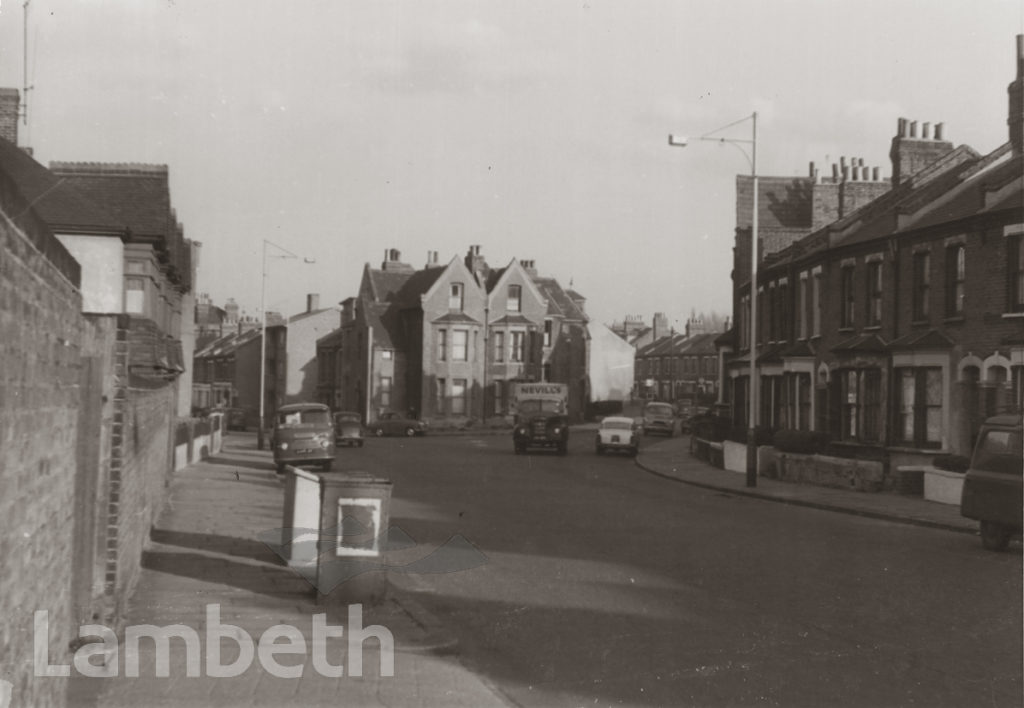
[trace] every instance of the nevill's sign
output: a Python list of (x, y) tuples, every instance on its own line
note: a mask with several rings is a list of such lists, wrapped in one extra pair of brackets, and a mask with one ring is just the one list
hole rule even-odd
[(520, 398), (535, 396), (562, 396), (565, 392), (565, 387), (561, 384), (518, 384), (517, 389)]

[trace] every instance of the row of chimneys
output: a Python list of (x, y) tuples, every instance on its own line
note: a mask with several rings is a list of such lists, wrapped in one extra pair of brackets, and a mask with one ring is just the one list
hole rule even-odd
[(897, 137), (905, 138), (943, 141), (943, 123), (936, 123), (934, 127), (934, 138), (932, 135), (931, 124), (927, 122), (922, 123), (922, 133), (919, 139), (918, 134), (918, 121), (909, 121), (907, 118), (899, 118), (898, 122)]
[[(832, 181), (837, 183), (841, 181), (866, 182), (881, 182), (880, 167), (866, 167), (862, 158), (852, 158), (848, 166), (847, 159), (844, 155), (838, 164), (832, 163)], [(816, 165), (813, 161), (809, 163), (809, 175), (816, 184), (821, 184), (822, 177)]]
[[(384, 262), (386, 264), (390, 263), (395, 264), (400, 263), (401, 259), (401, 253), (397, 248), (385, 249)], [(428, 250), (425, 268), (430, 268), (439, 267), (442, 265), (439, 260), (439, 251)], [(520, 265), (529, 272), (534, 273), (536, 270), (535, 261), (523, 259), (519, 261)], [(469, 248), (468, 256), (471, 258), (480, 258), (480, 245), (474, 245)]]

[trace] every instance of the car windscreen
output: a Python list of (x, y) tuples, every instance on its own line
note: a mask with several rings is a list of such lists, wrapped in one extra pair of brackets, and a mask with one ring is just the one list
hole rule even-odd
[(519, 403), (518, 409), (520, 414), (534, 414), (541, 413), (562, 414), (562, 406), (560, 401), (552, 400), (527, 400)]
[(1021, 474), (1024, 469), (1024, 450), (1022, 450), (1022, 435), (1020, 431), (1006, 430), (988, 430), (984, 434), (977, 446), (971, 468), (981, 470), (1009, 474)]
[(311, 409), (307, 410), (282, 411), (277, 414), (277, 425), (298, 425), (302, 424), (323, 425), (330, 425), (331, 423), (329, 411), (320, 409)]
[(645, 409), (645, 413), (649, 415), (662, 416), (671, 416), (673, 413), (671, 406), (666, 404), (664, 405), (650, 405)]
[(360, 418), (356, 415), (338, 415), (335, 420), (339, 423), (360, 423)]
[(631, 430), (633, 424), (629, 421), (606, 421), (601, 424), (601, 429), (627, 430)]

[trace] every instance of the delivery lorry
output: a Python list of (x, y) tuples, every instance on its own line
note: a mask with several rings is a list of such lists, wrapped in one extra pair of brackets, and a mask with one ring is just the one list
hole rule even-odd
[(510, 411), (514, 417), (513, 440), (515, 454), (522, 454), (532, 447), (554, 448), (562, 456), (567, 453), (569, 436), (568, 413), (568, 385), (563, 383), (521, 382), (512, 382), (510, 386), (510, 394), (509, 399)]

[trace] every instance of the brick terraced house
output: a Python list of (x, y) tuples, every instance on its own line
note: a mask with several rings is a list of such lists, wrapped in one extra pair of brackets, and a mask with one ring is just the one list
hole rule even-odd
[[(1009, 87), (1009, 141), (986, 155), (945, 140), (943, 126), (900, 119), (891, 143), (892, 179), (879, 181), (876, 169), (867, 174), (859, 160), (837, 166), (831, 179), (823, 179), (812, 166), (810, 175), (779, 191), (779, 177), (761, 180), (759, 219), (769, 226), (762, 248), (757, 285), (759, 407), (758, 424), (769, 429), (822, 430), (854, 456), (869, 454), (894, 466), (925, 463), (938, 453), (968, 455), (981, 421), (991, 414), (1024, 409), (1024, 137), (1024, 56), (1018, 36), (1016, 77)], [(723, 354), (723, 398), (732, 405), (733, 421), (747, 421), (750, 372), (750, 177), (738, 177), (733, 302), (735, 328), (718, 342)], [(778, 228), (783, 214), (790, 230)]]

